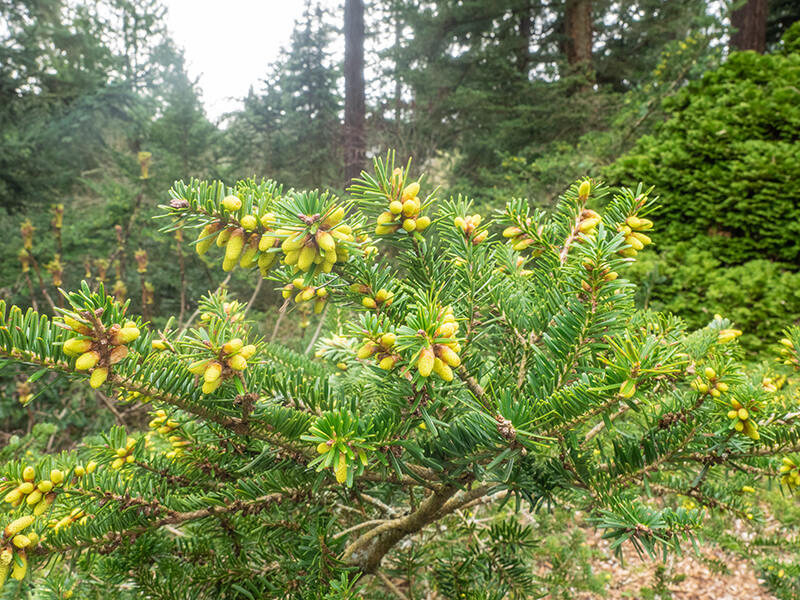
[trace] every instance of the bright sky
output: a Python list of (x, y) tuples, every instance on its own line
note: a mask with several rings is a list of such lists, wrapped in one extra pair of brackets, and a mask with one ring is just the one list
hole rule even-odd
[[(260, 81), (266, 74), (268, 65), (277, 58), (281, 47), (288, 45), (294, 22), (301, 17), (305, 2), (298, 0), (163, 0), (168, 9), (167, 23), (176, 43), (185, 50), (189, 73), (193, 79), (198, 77), (203, 99), (209, 118), (215, 120), (224, 113), (240, 106), (238, 99), (246, 95), (251, 85), (258, 91), (261, 86)], [(324, 4), (335, 6), (333, 1)]]

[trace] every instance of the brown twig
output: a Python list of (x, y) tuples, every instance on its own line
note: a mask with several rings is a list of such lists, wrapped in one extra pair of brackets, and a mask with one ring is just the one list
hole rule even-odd
[(327, 303), (321, 312), (319, 322), (313, 335), (305, 351), (306, 356), (310, 353), (320, 334), (325, 321), (325, 319), (327, 312), (328, 306)]

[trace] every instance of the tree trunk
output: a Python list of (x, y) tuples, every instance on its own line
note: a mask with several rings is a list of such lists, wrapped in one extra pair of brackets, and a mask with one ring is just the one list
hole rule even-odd
[(565, 22), (567, 42), (566, 49), (568, 63), (573, 71), (587, 68), (591, 69), (592, 51), (592, 0), (566, 0)]
[(768, 7), (768, 0), (747, 0), (743, 6), (731, 13), (731, 26), (736, 30), (731, 34), (729, 46), (730, 51), (741, 51), (752, 50), (763, 54), (765, 50)]
[(366, 152), (365, 123), (364, 43), (364, 7), (363, 0), (346, 0), (344, 21), (345, 47), (344, 73), (345, 79), (345, 118), (344, 131), (345, 185), (349, 185), (353, 178), (358, 177), (363, 169)]
[(525, 6), (520, 14), (520, 20), (519, 31), (520, 43), (517, 58), (517, 70), (527, 78), (529, 72), (530, 56), (531, 30), (532, 25), (531, 10), (530, 6)]

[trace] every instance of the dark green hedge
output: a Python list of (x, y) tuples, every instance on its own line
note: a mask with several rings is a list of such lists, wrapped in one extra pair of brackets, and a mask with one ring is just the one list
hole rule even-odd
[(662, 200), (662, 207), (656, 217), (659, 231), (656, 239), (662, 247), (670, 247), (680, 241), (694, 240), (723, 264), (735, 265), (758, 259), (783, 261), (800, 268), (800, 51), (796, 42), (800, 29), (800, 22), (786, 33), (783, 53), (768, 55), (745, 52), (733, 53), (724, 64), (666, 101), (665, 108), (670, 117), (654, 135), (643, 137), (633, 150), (610, 167), (606, 175), (610, 183), (640, 181), (655, 185)]

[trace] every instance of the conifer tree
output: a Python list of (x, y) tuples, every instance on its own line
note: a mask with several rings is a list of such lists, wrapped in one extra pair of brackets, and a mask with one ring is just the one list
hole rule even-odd
[[(653, 192), (640, 186), (613, 194), (599, 182), (586, 178), (567, 189), (554, 213), (532, 212), (525, 201), (513, 200), (491, 221), (473, 212), (467, 198), (435, 199), (436, 191), (388, 157), (354, 183), (346, 200), (318, 191), (285, 190), (274, 182), (177, 182), (163, 211), (164, 231), (197, 229), (196, 251), (217, 253), (225, 270), (258, 268), (295, 305), (334, 306), (349, 317), (348, 324), (321, 341), (314, 360), (260, 339), (239, 303), (223, 294), (205, 296), (198, 325), (154, 330), (100, 290), (65, 293), (68, 305), (56, 319), (0, 304), (0, 361), (30, 366), (33, 381), (52, 371), (119, 395), (120, 402), (149, 403), (152, 413), (149, 433), (114, 428), (71, 452), (2, 465), (0, 576), (6, 585), (31, 586), (39, 569), (56, 597), (249, 598), (328, 598), (380, 597), (419, 585), (437, 589), (443, 597), (522, 598), (541, 591), (526, 557), (532, 544), (530, 529), (514, 521), (513, 512), (563, 503), (589, 512), (615, 548), (628, 543), (652, 557), (693, 543), (706, 511), (681, 507), (669, 494), (690, 497), (706, 508), (759, 519), (758, 508), (747, 499), (757, 481), (778, 477), (789, 491), (800, 484), (797, 412), (775, 386), (743, 368), (733, 325), (720, 316), (700, 331), (688, 332), (677, 318), (635, 310), (625, 269), (651, 241)], [(427, 564), (421, 554), (414, 566), (420, 577), (395, 582), (384, 573), (402, 540), (424, 535), (440, 549), (445, 533), (432, 527), (475, 503), (508, 505), (509, 522), (493, 527), (482, 544), (465, 544)], [(793, 327), (778, 346), (787, 371), (800, 365), (800, 328)]]

